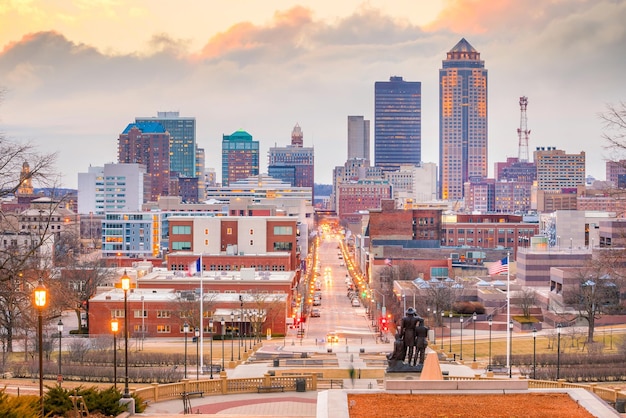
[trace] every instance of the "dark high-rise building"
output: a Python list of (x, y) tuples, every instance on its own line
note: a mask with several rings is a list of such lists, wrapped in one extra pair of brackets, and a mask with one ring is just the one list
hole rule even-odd
[(180, 117), (178, 112), (157, 112), (157, 117), (136, 117), (135, 123), (155, 122), (159, 122), (170, 135), (170, 170), (171, 174), (181, 177), (197, 177), (196, 166), (196, 120), (192, 117)]
[(268, 174), (274, 178), (279, 179), (296, 187), (311, 187), (313, 194), (314, 180), (314, 149), (311, 147), (303, 147), (303, 133), (300, 126), (296, 124), (292, 131), (291, 140), (291, 145), (284, 147), (273, 147), (269, 149), (269, 153)]
[(130, 123), (118, 138), (118, 163), (135, 163), (145, 165), (148, 178), (150, 200), (157, 201), (160, 196), (169, 196), (170, 166), (170, 135), (166, 131), (161, 123), (155, 122), (146, 122), (142, 123)]
[(399, 169), (400, 165), (407, 164), (419, 165), (421, 161), (421, 83), (404, 81), (402, 77), (393, 76), (388, 82), (375, 82), (375, 166), (380, 167), (384, 171), (395, 171)]
[(461, 39), (447, 54), (447, 58), (442, 63), (442, 67), (439, 71), (440, 91), (440, 160), (439, 165), (440, 197), (445, 200), (459, 200), (463, 198), (465, 183), (469, 181), (480, 181), (487, 177), (487, 150), (488, 144), (487, 121), (487, 71), (484, 67), (484, 61), (480, 61), (480, 55), (465, 39)]
[(230, 135), (223, 135), (222, 148), (222, 185), (226, 187), (232, 183), (259, 174), (259, 142), (253, 140), (251, 135), (245, 131), (240, 130)]

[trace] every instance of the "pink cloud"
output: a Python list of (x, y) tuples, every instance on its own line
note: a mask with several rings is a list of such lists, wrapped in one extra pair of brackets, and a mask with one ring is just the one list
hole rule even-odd
[(271, 23), (265, 26), (258, 26), (248, 22), (243, 22), (233, 25), (225, 32), (219, 33), (211, 38), (195, 59), (209, 59), (218, 57), (226, 54), (232, 51), (248, 50), (278, 43), (283, 43), (288, 42), (296, 37), (303, 27), (308, 25), (312, 22), (311, 11), (303, 7), (295, 7), (286, 11), (277, 11)]
[(550, 1), (541, 4), (541, 8), (523, 1), (513, 0), (448, 0), (444, 8), (435, 21), (423, 29), (429, 31), (448, 30), (456, 33), (471, 34), (482, 34), (487, 32), (526, 27), (535, 23), (544, 16), (543, 9), (551, 6)]

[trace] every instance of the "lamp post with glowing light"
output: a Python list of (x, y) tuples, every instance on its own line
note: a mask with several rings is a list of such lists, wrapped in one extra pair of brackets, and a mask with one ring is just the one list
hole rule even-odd
[(224, 349), (225, 329), (225, 321), (224, 317), (221, 317), (221, 322), (220, 320), (221, 325), (221, 329), (222, 339), (221, 337), (222, 343), (222, 362), (221, 371), (223, 371), (225, 370), (224, 363)]
[(200, 331), (198, 327), (195, 328), (196, 346), (196, 358), (197, 380), (199, 380), (199, 374), (200, 376), (199, 367), (200, 362), (199, 351)]
[(491, 371), (491, 356), (492, 350), (491, 352), (492, 344), (492, 338), (491, 340), (492, 334), (492, 330), (493, 320), (491, 316), (490, 316), (488, 321), (489, 327), (489, 354), (488, 367), (488, 371)]
[(231, 312), (231, 362), (235, 361), (234, 360), (234, 314), (235, 313)]
[(124, 387), (123, 398), (130, 398), (129, 385), (128, 360), (128, 336), (129, 332), (128, 315), (128, 292), (130, 288), (130, 278), (124, 270), (124, 274), (121, 278), (121, 284), (124, 294), (124, 331), (125, 353), (125, 378)]
[(58, 367), (58, 378), (57, 378), (59, 386), (61, 386), (62, 380), (62, 353), (61, 355), (62, 347), (62, 339), (63, 323), (61, 319), (58, 320), (57, 326), (59, 341)]
[(445, 314), (443, 310), (442, 309), (441, 316), (441, 326), (442, 330), (441, 345), (441, 350), (445, 349), (444, 348), (444, 327), (445, 329), (444, 322), (444, 318)]
[(463, 315), (461, 315), (459, 322), (461, 325), (461, 361), (463, 361)]
[(187, 379), (187, 335), (189, 331), (189, 325), (186, 321), (183, 326), (184, 338), (184, 378)]
[(451, 354), (452, 350), (452, 319), (453, 315), (451, 311), (449, 314), (450, 329), (449, 342), (449, 351)]
[(513, 334), (513, 322), (511, 319), (509, 322), (509, 331), (510, 337), (509, 354), (509, 378), (512, 378), (512, 366), (513, 368), (512, 361), (512, 348), (513, 342), (512, 338)]
[(556, 379), (559, 380), (560, 376), (560, 349), (561, 329), (561, 325), (560, 322), (557, 326), (557, 368)]
[(114, 382), (114, 388), (117, 392), (117, 335), (119, 328), (119, 323), (117, 318), (113, 318), (110, 323), (111, 329), (113, 336), (113, 362), (114, 374), (113, 378)]
[(472, 316), (473, 322), (473, 361), (476, 362), (476, 327), (477, 315), (475, 311)]
[(210, 342), (210, 379), (213, 379), (213, 358), (212, 360), (213, 352), (212, 344), (213, 342), (213, 323), (214, 325), (213, 319), (210, 319), (209, 322)]
[(38, 357), (39, 365), (39, 392), (41, 415), (43, 418), (44, 414), (43, 380), (43, 310), (46, 306), (47, 302), (47, 289), (43, 284), (43, 280), (39, 279), (38, 285), (34, 291), (34, 300), (38, 313), (38, 351), (39, 359)]
[(536, 379), (536, 340), (537, 330), (534, 326), (532, 330), (533, 336), (533, 379)]

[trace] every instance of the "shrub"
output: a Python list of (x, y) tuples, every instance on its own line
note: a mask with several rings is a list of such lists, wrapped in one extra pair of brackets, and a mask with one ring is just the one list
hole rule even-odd
[(39, 400), (38, 396), (27, 395), (18, 397), (10, 396), (3, 391), (5, 390), (0, 390), (0, 416), (4, 418), (30, 418), (39, 417)]

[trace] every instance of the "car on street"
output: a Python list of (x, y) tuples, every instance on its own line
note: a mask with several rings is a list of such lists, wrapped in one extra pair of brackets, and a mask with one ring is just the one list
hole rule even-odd
[(356, 298), (353, 298), (351, 303), (353, 307), (360, 307), (360, 303), (358, 299), (358, 298), (354, 297)]
[(316, 308), (315, 308), (311, 310), (311, 312), (310, 316), (313, 317), (319, 317), (321, 316), (321, 312), (320, 309)]

